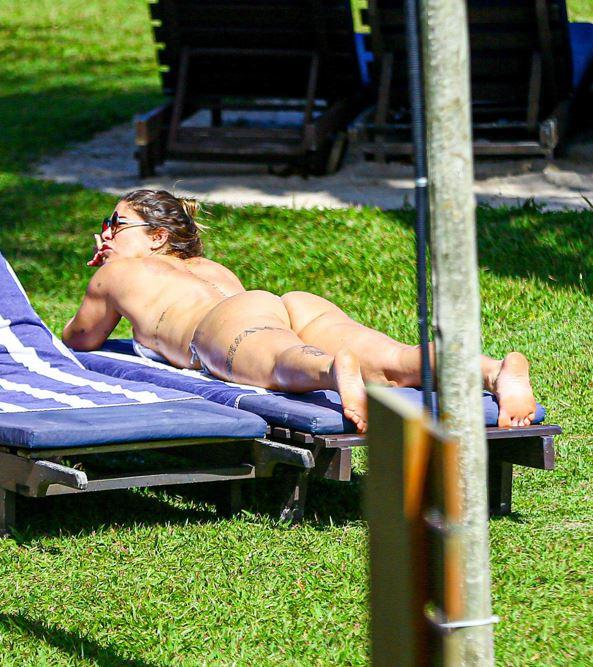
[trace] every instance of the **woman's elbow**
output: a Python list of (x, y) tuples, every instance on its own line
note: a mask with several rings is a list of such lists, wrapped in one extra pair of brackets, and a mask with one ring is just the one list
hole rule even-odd
[(84, 329), (77, 331), (73, 331), (67, 324), (62, 333), (62, 342), (70, 348), (76, 351), (91, 351), (99, 348), (104, 341), (93, 340), (92, 337), (87, 334)]

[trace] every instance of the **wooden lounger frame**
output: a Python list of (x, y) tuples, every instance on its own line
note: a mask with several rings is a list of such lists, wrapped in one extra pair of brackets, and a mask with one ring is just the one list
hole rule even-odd
[[(557, 425), (535, 425), (529, 427), (505, 429), (494, 427), (486, 428), (489, 456), (488, 484), (490, 513), (494, 516), (508, 515), (512, 510), (513, 465), (535, 468), (545, 470), (553, 470), (555, 465), (554, 437), (562, 433), (561, 427)], [(321, 435), (317, 436), (288, 429), (276, 427), (272, 429), (272, 438), (311, 449), (316, 463), (314, 469), (302, 471), (299, 483), (301, 487), (300, 496), (305, 498), (307, 477), (317, 475), (341, 481), (350, 481), (352, 454), (353, 447), (366, 446), (366, 436), (347, 434), (343, 435)]]
[[(36, 498), (55, 495), (193, 483), (231, 482), (218, 503), (218, 511), (225, 515), (237, 513), (242, 507), (241, 485), (244, 480), (272, 477), (279, 465), (283, 466), (285, 489), (281, 502), (281, 519), (300, 520), (303, 516), (309, 477), (317, 477), (348, 482), (351, 478), (353, 448), (366, 445), (366, 437), (358, 435), (314, 435), (275, 426), (267, 438), (237, 440), (229, 439), (192, 439), (125, 443), (121, 444), (36, 450), (0, 445), (0, 535), (8, 535), (16, 520), (15, 510), (16, 494)], [(562, 432), (558, 425), (538, 425), (530, 427), (511, 429), (486, 428), (489, 450), (489, 502), (491, 515), (506, 515), (512, 511), (513, 465), (549, 470), (554, 469), (554, 436)], [(153, 471), (125, 471), (94, 475), (55, 461), (62, 457), (83, 459), (88, 456), (143, 451), (164, 451), (179, 447), (188, 464), (182, 468)]]
[[(350, 9), (347, 0), (295, 0), (278, 5), (266, 0), (250, 3), (245, 0), (220, 4), (212, 1), (193, 3), (189, 0), (158, 0), (150, 5), (156, 42), (163, 47), (158, 51), (164, 91), (171, 101), (136, 118), (136, 154), (141, 178), (153, 175), (156, 166), (168, 159), (204, 161), (251, 162), (294, 165), (305, 173), (327, 173), (337, 170), (345, 149), (347, 124), (362, 110), (362, 89), (352, 34)], [(226, 126), (222, 123), (224, 110), (273, 111), (297, 111), (303, 114), (302, 125), (290, 127), (246, 127)], [(211, 123), (209, 127), (188, 127), (181, 124), (200, 109), (209, 111)]]
[[(513, 3), (494, 3), (483, 0), (469, 0), (468, 7), (470, 31), (474, 155), (514, 156), (523, 155), (551, 157), (565, 136), (571, 111), (571, 59), (563, 0), (519, 0)], [(408, 104), (406, 43), (402, 0), (369, 0), (368, 18), (371, 28), (371, 44), (375, 57), (376, 107), (366, 118), (358, 133), (367, 157), (381, 162), (393, 157), (413, 154)], [(493, 56), (497, 50), (501, 53), (500, 57)]]
[[(273, 442), (265, 438), (247, 439), (191, 439), (121, 443), (108, 445), (56, 448), (40, 450), (0, 445), (0, 535), (5, 534), (15, 525), (15, 509), (16, 495), (39, 498), (47, 496), (168, 485), (215, 482), (230, 482), (228, 496), (222, 499), (219, 508), (225, 514), (238, 512), (241, 505), (240, 482), (258, 477), (271, 477), (279, 464), (296, 467), (299, 471), (312, 469), (316, 464), (311, 451), (289, 444)], [(60, 462), (64, 458), (70, 460), (83, 461), (89, 457), (97, 458), (134, 452), (152, 452), (165, 453), (175, 448), (180, 451), (187, 464), (180, 468), (152, 470), (114, 470), (111, 462), (108, 474), (83, 471)], [(288, 503), (293, 493), (292, 488), (288, 494)]]

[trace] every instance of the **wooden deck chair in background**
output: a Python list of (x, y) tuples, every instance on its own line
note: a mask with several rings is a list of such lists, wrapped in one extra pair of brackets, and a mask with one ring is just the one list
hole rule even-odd
[[(471, 56), (471, 83), (474, 148), (475, 155), (537, 155), (551, 157), (565, 136), (571, 109), (571, 101), (579, 82), (573, 82), (570, 38), (565, 0), (468, 0), (468, 13)], [(403, 0), (369, 0), (368, 18), (371, 30), (370, 38), (375, 59), (374, 78), (376, 89), (376, 107), (373, 117), (368, 116), (362, 133), (367, 142), (364, 146), (367, 157), (381, 161), (395, 156), (412, 154)]]
[[(364, 96), (353, 33), (352, 17), (348, 0), (170, 0), (158, 0), (150, 5), (164, 92), (170, 102), (136, 118), (136, 151), (141, 177), (153, 175), (155, 166), (169, 159), (225, 162), (257, 162), (272, 165), (292, 165), (306, 173), (328, 173), (338, 168), (345, 148), (347, 124), (361, 111)], [(209, 125), (191, 126), (183, 122), (200, 110), (208, 111)], [(258, 115), (272, 112), (276, 120), (258, 125)], [(229, 112), (235, 116), (235, 124), (229, 121)], [(287, 124), (287, 114), (293, 118)]]

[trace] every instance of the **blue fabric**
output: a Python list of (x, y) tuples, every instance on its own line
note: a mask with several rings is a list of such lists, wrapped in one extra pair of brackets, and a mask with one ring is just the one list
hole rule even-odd
[[(87, 367), (117, 378), (143, 380), (166, 387), (185, 391), (224, 405), (236, 407), (255, 413), (272, 425), (285, 427), (314, 434), (330, 434), (354, 432), (354, 425), (343, 417), (338, 393), (331, 391), (317, 391), (304, 394), (294, 394), (271, 392), (261, 388), (223, 382), (203, 373), (187, 369), (179, 369), (144, 358), (135, 357), (132, 341), (128, 340), (107, 341), (101, 352), (78, 353), (77, 357)], [(495, 397), (484, 391), (483, 400), (486, 426), (496, 426), (498, 419), (498, 407)], [(420, 406), (422, 402), (421, 390), (413, 388), (400, 388), (390, 390)], [(546, 417), (544, 408), (538, 404), (535, 423), (540, 423)]]
[(569, 32), (573, 65), (573, 86), (575, 89), (580, 86), (589, 68), (593, 67), (593, 24), (587, 23), (569, 23)]
[(369, 69), (369, 64), (373, 62), (374, 56), (372, 52), (367, 50), (365, 34), (359, 33), (354, 33), (354, 37), (357, 57), (362, 84), (366, 86), (370, 85), (371, 79)]
[(0, 413), (47, 409), (87, 408), (111, 405), (149, 403), (182, 398), (177, 392), (160, 387), (149, 387), (133, 382), (125, 384), (117, 382), (110, 378), (86, 370), (75, 357), (49, 330), (36, 314), (28, 300), (20, 283), (0, 253), (0, 284), (2, 288), (0, 295)]
[(0, 444), (52, 447), (78, 446), (85, 444), (191, 437), (259, 437), (265, 433), (266, 423), (252, 414), (233, 410), (198, 399), (196, 394), (134, 380), (124, 381), (85, 369), (72, 353), (49, 330), (34, 311), (12, 269), (0, 253)]
[(68, 410), (51, 410), (35, 412), (1, 414), (0, 419), (0, 443), (22, 448), (43, 449), (176, 439), (235, 438), (239, 439), (265, 436), (267, 424), (254, 414), (221, 406), (192, 396), (190, 400), (170, 401), (147, 405), (134, 405)]

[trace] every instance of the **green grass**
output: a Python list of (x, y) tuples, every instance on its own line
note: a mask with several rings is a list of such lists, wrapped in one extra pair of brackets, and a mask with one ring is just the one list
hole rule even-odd
[(590, 0), (568, 0), (567, 5), (568, 7), (569, 17), (571, 21), (593, 22), (593, 7)]
[(0, 5), (0, 57), (2, 64), (2, 86), (0, 100), (3, 139), (0, 154), (0, 170), (12, 171), (25, 169), (31, 162), (68, 144), (87, 138), (93, 133), (129, 119), (134, 113), (152, 108), (160, 100), (158, 75), (146, 3), (141, 0), (113, 0), (90, 2), (83, 0), (37, 0), (23, 3), (18, 0), (4, 0)]
[[(305, 523), (293, 529), (270, 519), (275, 491), (265, 483), (248, 488), (248, 510), (239, 520), (219, 520), (203, 490), (138, 491), (20, 502), (17, 539), (0, 543), (0, 665), (36, 665), (363, 664), (368, 661), (366, 530), (360, 507), (360, 478), (349, 484), (316, 483), (312, 486)], [(591, 543), (593, 519), (589, 482), (593, 474), (593, 360), (593, 212), (545, 214), (529, 207), (512, 210), (478, 209), (484, 352), (497, 356), (514, 347), (531, 357), (536, 394), (565, 433), (558, 441), (558, 469), (551, 473), (520, 468), (515, 483), (514, 516), (490, 522), (494, 605), (502, 620), (496, 631), (496, 652), (501, 665), (585, 665), (593, 663)], [(144, 3), (110, 0), (101, 2), (0, 2), (0, 116), (3, 120), (3, 140), (0, 144), (0, 249), (13, 264), (39, 313), (57, 333), (78, 304), (91, 271), (84, 265), (98, 220), (113, 206), (114, 197), (76, 187), (39, 182), (23, 174), (35, 160), (153, 105), (160, 95)], [(407, 342), (415, 339), (415, 308), (412, 211), (385, 213), (369, 209), (327, 212), (248, 207), (236, 209), (214, 206), (206, 239), (207, 253), (232, 267), (249, 287), (265, 287), (276, 292), (302, 288), (323, 293), (361, 320)], [(589, 2), (572, 3), (573, 17), (591, 17)]]
[[(211, 508), (189, 494), (136, 493), (24, 503), (25, 516), (17, 544), (0, 545), (3, 580), (13, 582), (0, 591), (5, 640), (16, 655), (32, 664), (46, 653), (62, 665), (80, 649), (166, 665), (182, 655), (187, 664), (221, 661), (310, 664), (341, 655), (344, 663), (363, 664), (366, 659), (366, 536), (358, 502), (358, 485), (338, 487), (328, 483), (315, 486), (305, 525), (290, 530), (259, 515), (273, 504), (253, 489), (249, 507), (252, 514), (239, 521), (215, 521)], [(557, 472), (519, 471), (516, 482), (514, 517), (491, 522), (494, 607), (504, 620), (497, 629), (497, 650), (502, 664), (584, 664), (591, 651), (588, 629), (593, 618), (592, 602), (583, 594), (593, 583), (586, 552), (593, 519), (588, 482), (593, 472), (591, 420), (593, 366), (590, 355), (593, 324), (592, 214), (542, 214), (530, 208), (512, 211), (479, 209), (485, 351), (496, 356), (513, 347), (524, 351), (533, 361), (534, 384), (540, 400), (548, 406), (550, 420), (562, 424), (566, 434), (559, 439)], [(213, 207), (207, 239), (208, 254), (232, 266), (250, 287), (320, 289), (363, 321), (408, 341), (414, 338), (413, 240), (411, 212), (382, 213), (374, 210), (327, 212), (248, 207), (241, 209)], [(0, 246), (13, 263), (40, 314), (58, 331), (81, 297), (88, 271), (83, 265), (94, 220), (86, 212), (107, 210), (114, 200), (107, 195), (27, 181), (28, 204), (0, 235)], [(2, 219), (12, 219), (19, 192), (5, 187), (0, 208)], [(317, 633), (310, 629), (315, 617), (325, 620)], [(99, 596), (89, 612), (91, 593)], [(159, 631), (168, 639), (163, 645), (158, 639)]]

